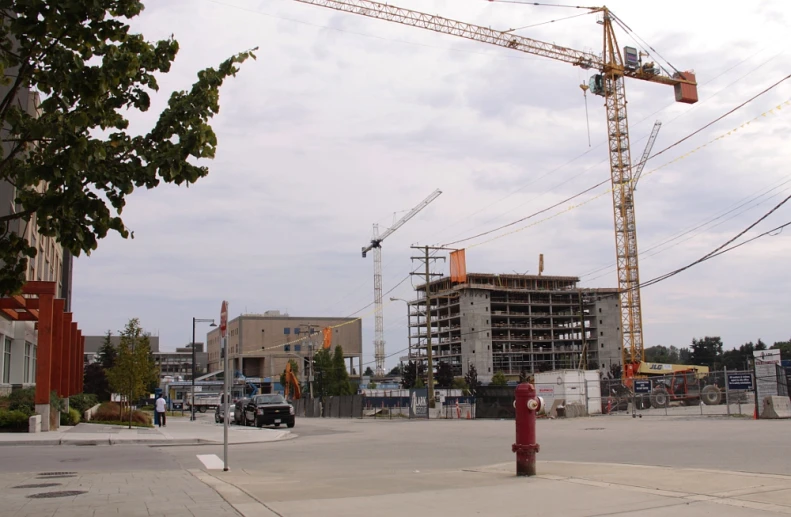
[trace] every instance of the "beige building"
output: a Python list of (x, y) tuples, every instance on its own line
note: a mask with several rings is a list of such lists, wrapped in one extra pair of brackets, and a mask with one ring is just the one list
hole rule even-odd
[[(48, 281), (57, 283), (56, 297), (65, 299), (65, 312), (71, 312), (72, 256), (54, 238), (41, 235), (38, 231), (35, 213), (28, 222), (18, 218), (9, 222), (6, 227), (0, 223), (0, 232), (9, 231), (25, 238), (29, 244), (37, 249), (37, 257), (29, 259), (25, 277), (25, 281)], [(0, 394), (5, 394), (11, 391), (13, 385), (31, 386), (35, 384), (38, 333), (36, 323), (29, 321), (14, 321), (0, 313)], [(0, 216), (7, 216), (19, 212), (22, 207), (16, 204), (17, 190), (13, 183), (0, 179)], [(14, 100), (19, 108), (34, 116), (38, 113), (39, 95), (23, 88)], [(1, 142), (3, 155), (9, 155), (13, 145), (4, 137)], [(0, 99), (6, 96), (10, 85), (0, 85)], [(43, 183), (37, 187), (41, 192), (47, 186)], [(4, 128), (0, 134), (5, 135)]]
[[(300, 366), (299, 379), (304, 382), (304, 362), (314, 352), (319, 350), (323, 343), (322, 329), (331, 327), (331, 348), (341, 345), (350, 376), (360, 376), (362, 360), (362, 326), (361, 319), (324, 317), (292, 317), (279, 311), (268, 311), (263, 314), (247, 314), (238, 316), (228, 322), (227, 333), (229, 357), (234, 373), (238, 372), (247, 377), (276, 378), (282, 373), (289, 359), (296, 359)], [(208, 373), (224, 370), (219, 327), (207, 333)]]

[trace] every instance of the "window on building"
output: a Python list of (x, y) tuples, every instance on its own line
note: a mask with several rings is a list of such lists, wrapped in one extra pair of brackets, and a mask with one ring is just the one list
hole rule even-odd
[(603, 336), (603, 331), (601, 331), (600, 334), (600, 336)]
[(599, 322), (599, 324), (603, 324), (603, 320), (600, 319)]
[(601, 343), (601, 348), (604, 348), (605, 344), (604, 346), (604, 343)]
[(295, 344), (294, 347), (294, 351), (296, 352), (300, 352), (301, 350), (301, 344)]
[(600, 306), (598, 309), (599, 314), (600, 313), (602, 313), (602, 310)]
[(284, 327), (284, 335), (290, 335), (291, 331), (291, 329), (290, 327), (286, 327), (285, 329)]
[(10, 377), (11, 355), (11, 346), (12, 342), (10, 338), (6, 337), (4, 342), (3, 359), (3, 368), (2, 383), (10, 383)]
[(32, 362), (32, 382), (35, 382), (36, 378), (37, 366), (37, 345), (33, 345)]
[(284, 351), (289, 352), (291, 347), (289, 346), (291, 345), (284, 345)]
[(23, 379), (23, 383), (27, 383), (31, 382), (30, 379), (31, 357), (32, 349), (32, 344), (26, 341), (24, 352), (24, 364)]
[(300, 328), (296, 327), (298, 328), (294, 328), (294, 334), (299, 335), (300, 333)]

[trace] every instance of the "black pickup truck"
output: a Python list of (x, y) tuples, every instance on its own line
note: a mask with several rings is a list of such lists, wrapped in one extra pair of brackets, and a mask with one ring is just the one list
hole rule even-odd
[(253, 396), (247, 403), (244, 410), (244, 419), (245, 423), (253, 424), (260, 427), (273, 425), (278, 428), (282, 423), (293, 429), (295, 423), (295, 414), (294, 409), (285, 399), (281, 394), (265, 394)]

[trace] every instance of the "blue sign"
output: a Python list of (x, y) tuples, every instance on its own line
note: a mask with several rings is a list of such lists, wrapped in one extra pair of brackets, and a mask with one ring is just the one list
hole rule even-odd
[(634, 393), (641, 393), (646, 394), (651, 393), (651, 381), (646, 379), (636, 379), (633, 381), (634, 385)]
[(752, 390), (753, 386), (752, 375), (748, 373), (741, 373), (737, 374), (728, 374), (728, 390)]

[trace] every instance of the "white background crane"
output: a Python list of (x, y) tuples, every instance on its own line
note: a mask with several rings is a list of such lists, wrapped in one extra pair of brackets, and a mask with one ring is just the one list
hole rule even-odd
[(381, 244), (384, 240), (436, 199), (442, 192), (437, 189), (384, 232), (379, 234), (378, 224), (373, 224), (373, 237), (369, 245), (362, 248), (363, 259), (367, 256), (367, 252), (373, 249), (374, 253), (374, 292), (375, 314), (375, 333), (374, 342), (376, 367), (375, 376), (382, 377), (385, 373), (385, 351), (382, 296), (382, 267)]

